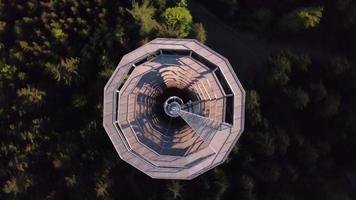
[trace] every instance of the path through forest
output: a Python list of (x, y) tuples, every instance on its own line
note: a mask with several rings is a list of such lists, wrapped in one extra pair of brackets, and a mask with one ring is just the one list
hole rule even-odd
[(220, 53), (228, 59), (234, 68), (236, 73), (243, 83), (248, 83), (250, 78), (253, 78), (253, 74), (258, 71), (258, 66), (263, 66), (263, 64), (271, 54), (287, 49), (294, 50), (292, 51), (306, 53), (314, 57), (329, 57), (331, 53), (317, 45), (312, 44), (295, 42), (293, 43), (275, 43), (263, 41), (252, 34), (243, 32), (230, 27), (213, 14), (202, 5), (194, 1), (190, 1), (190, 10), (192, 14), (198, 21), (202, 22), (207, 32), (208, 38), (206, 45)]
[[(262, 64), (268, 56), (268, 52), (254, 37), (237, 31), (231, 28), (227, 25), (222, 22), (213, 14), (203, 6), (191, 0), (190, 5), (190, 10), (192, 14), (198, 21), (202, 22), (207, 32), (208, 38), (206, 45), (210, 47), (227, 58), (228, 58), (235, 71), (239, 77), (249, 77), (247, 69), (253, 68)], [(248, 80), (242, 80), (243, 82)]]

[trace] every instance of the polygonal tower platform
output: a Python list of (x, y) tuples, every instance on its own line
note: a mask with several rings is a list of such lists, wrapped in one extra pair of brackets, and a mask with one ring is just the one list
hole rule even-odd
[(193, 39), (174, 39), (158, 38), (127, 54), (123, 57), (104, 89), (104, 102), (103, 125), (121, 159), (122, 159), (151, 177), (162, 179), (191, 179), (224, 162), (243, 131), (244, 121), (245, 92), (227, 59)]

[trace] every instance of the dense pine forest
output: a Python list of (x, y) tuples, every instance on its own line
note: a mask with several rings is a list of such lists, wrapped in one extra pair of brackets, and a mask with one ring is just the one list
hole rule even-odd
[[(293, 200), (304, 199), (341, 200), (356, 199), (356, 190), (352, 188), (348, 176), (356, 171), (356, 0), (212, 0), (202, 1), (172, 0), (48, 0), (44, 1), (0, 0), (0, 199), (190, 199)], [(190, 181), (154, 180), (120, 160), (102, 125), (102, 96), (104, 86), (123, 55), (156, 37), (195, 38), (229, 58), (247, 93), (245, 130), (226, 163)], [(251, 62), (244, 56), (230, 56), (239, 51), (248, 52), (238, 45), (231, 50), (215, 43), (225, 36), (222, 25), (235, 34), (237, 40), (240, 34), (252, 39), (254, 45), (267, 50), (253, 55), (261, 62)], [(197, 14), (203, 7), (218, 23), (204, 20), (204, 16)]]

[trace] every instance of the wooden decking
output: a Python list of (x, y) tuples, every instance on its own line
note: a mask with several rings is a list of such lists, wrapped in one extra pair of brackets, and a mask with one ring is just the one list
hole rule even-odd
[[(224, 161), (239, 137), (243, 131), (245, 94), (243, 89), (227, 60), (207, 47), (194, 40), (186, 39), (170, 39), (158, 38), (124, 56), (104, 89), (104, 117), (103, 124), (112, 142), (121, 158), (135, 167), (154, 178), (177, 179), (191, 179), (210, 169)], [(199, 107), (201, 116), (208, 118), (214, 121), (224, 123), (226, 109), (226, 96), (233, 96), (233, 123), (209, 135), (209, 140), (202, 137), (187, 125), (177, 128), (170, 128), (170, 124), (162, 123), (153, 109), (157, 103), (155, 99), (168, 87), (174, 87), (184, 90), (189, 90), (196, 95), (200, 103)], [(231, 90), (231, 94), (227, 94), (215, 73), (216, 69), (221, 71)], [(183, 50), (190, 51), (190, 55), (158, 54), (162, 50)], [(192, 56), (192, 52), (199, 56)], [(144, 58), (144, 62), (138, 62)], [(217, 66), (214, 70), (211, 66)]]

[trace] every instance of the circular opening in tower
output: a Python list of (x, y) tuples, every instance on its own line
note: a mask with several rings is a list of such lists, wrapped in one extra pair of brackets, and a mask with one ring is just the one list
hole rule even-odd
[(190, 101), (195, 101), (199, 100), (195, 93), (188, 89), (180, 89), (175, 87), (171, 87), (169, 88), (162, 88), (163, 92), (153, 97), (156, 103), (155, 104), (152, 109), (152, 111), (157, 117), (158, 121), (162, 124), (169, 124), (170, 129), (179, 129), (183, 128), (186, 124), (184, 120), (182, 118), (178, 117), (174, 117), (174, 121), (172, 122), (173, 117), (172, 117), (166, 113), (163, 106), (166, 101), (171, 97), (175, 96), (179, 98), (183, 101), (183, 105), (184, 104)]
[(165, 102), (163, 106), (166, 114), (171, 117), (178, 117), (182, 106), (183, 106), (183, 100), (180, 98), (176, 96), (170, 96)]

